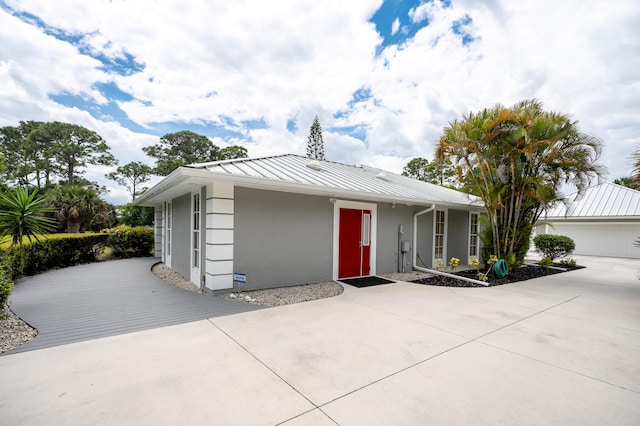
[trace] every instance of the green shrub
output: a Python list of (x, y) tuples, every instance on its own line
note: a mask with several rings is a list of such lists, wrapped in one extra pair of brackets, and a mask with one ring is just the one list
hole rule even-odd
[(108, 237), (106, 243), (113, 251), (114, 256), (123, 258), (134, 257), (148, 256), (152, 254), (152, 250), (154, 246), (154, 230), (146, 227), (137, 227), (119, 226), (112, 229), (107, 232)]
[(547, 269), (553, 264), (553, 260), (549, 257), (545, 257), (539, 261), (539, 265), (544, 268)]
[(7, 302), (9, 297), (12, 293), (14, 284), (13, 285), (11, 269), (5, 259), (0, 259), (0, 311), (3, 309)]
[(542, 234), (535, 237), (533, 241), (538, 252), (542, 253), (545, 257), (549, 257), (553, 260), (560, 257), (564, 257), (570, 255), (575, 248), (575, 244), (573, 240), (567, 236), (547, 234)]
[(20, 246), (15, 246), (7, 256), (6, 260), (12, 272), (12, 277), (34, 275), (51, 269), (67, 267), (95, 261), (97, 255), (104, 245), (108, 235), (102, 234), (88, 234), (81, 236), (76, 236), (65, 238), (47, 239)]
[(558, 266), (566, 268), (575, 268), (578, 266), (576, 260), (574, 259), (564, 259), (557, 262), (557, 264)]

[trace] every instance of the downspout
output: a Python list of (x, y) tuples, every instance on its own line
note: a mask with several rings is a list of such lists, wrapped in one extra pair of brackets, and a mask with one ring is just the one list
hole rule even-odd
[(417, 220), (418, 216), (428, 213), (434, 210), (436, 206), (433, 204), (428, 208), (418, 212), (414, 214), (413, 219), (413, 269), (416, 270), (433, 274), (448, 277), (465, 281), (484, 286), (488, 286), (487, 282), (451, 274), (444, 272), (427, 268), (417, 266)]

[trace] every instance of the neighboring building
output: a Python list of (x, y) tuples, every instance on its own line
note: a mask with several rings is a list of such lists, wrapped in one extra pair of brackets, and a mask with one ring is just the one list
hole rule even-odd
[(536, 234), (542, 234), (546, 233), (567, 236), (573, 239), (576, 246), (574, 254), (613, 257), (640, 258), (640, 248), (635, 246), (636, 239), (640, 238), (640, 192), (626, 187), (611, 183), (605, 182), (566, 196), (562, 203), (557, 203), (545, 216), (539, 220), (536, 229)]
[(484, 208), (476, 197), (367, 166), (351, 166), (333, 162), (313, 160), (293, 154), (252, 159), (239, 159), (191, 165), (176, 170), (138, 198), (135, 204), (156, 207), (156, 236), (155, 255), (177, 272), (209, 290), (238, 289), (234, 282), (234, 273), (244, 274), (247, 281), (240, 286), (245, 290), (331, 281), (336, 279), (411, 270), (414, 262), (421, 267), (434, 267), (438, 258), (446, 262), (455, 255), (463, 264), (479, 254), (478, 219)]

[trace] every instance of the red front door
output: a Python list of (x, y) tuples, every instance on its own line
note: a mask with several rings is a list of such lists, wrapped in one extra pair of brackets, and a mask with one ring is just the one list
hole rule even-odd
[(340, 208), (339, 242), (338, 278), (356, 277), (369, 275), (370, 271), (371, 215), (371, 210), (351, 209)]

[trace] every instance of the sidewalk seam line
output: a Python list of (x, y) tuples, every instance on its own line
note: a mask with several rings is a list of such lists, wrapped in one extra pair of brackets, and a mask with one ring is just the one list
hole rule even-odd
[(212, 321), (213, 319), (211, 318), (206, 320), (209, 322), (216, 328), (230, 339), (247, 353), (283, 382), (287, 385), (311, 404), (314, 408), (299, 414), (291, 418), (277, 424), (281, 424), (290, 420), (308, 413), (316, 409), (320, 410), (324, 415), (337, 425), (339, 424), (326, 413), (321, 409), (321, 407), (313, 402), (305, 395), (285, 379), (281, 376), (269, 366), (228, 333), (219, 326)]
[(477, 343), (490, 347), (494, 349), (514, 355), (554, 368), (573, 374), (577, 375), (596, 381), (600, 382), (604, 384), (637, 394), (640, 394), (638, 391), (613, 383), (576, 371), (557, 365), (551, 363), (543, 360), (537, 359), (527, 355), (523, 354), (492, 344), (485, 342), (478, 341)]
[[(574, 297), (520, 319), (483, 335), (478, 337), (467, 340), (467, 341), (434, 355), (382, 377), (344, 394), (325, 403), (321, 404), (319, 408), (327, 405), (379, 382), (408, 370), (435, 358), (454, 350), (473, 342), (484, 344), (484, 343), (477, 340), (504, 329), (510, 326), (547, 311), (561, 305), (572, 301), (581, 296), (579, 295)], [(456, 335), (458, 334), (452, 333), (452, 334)]]

